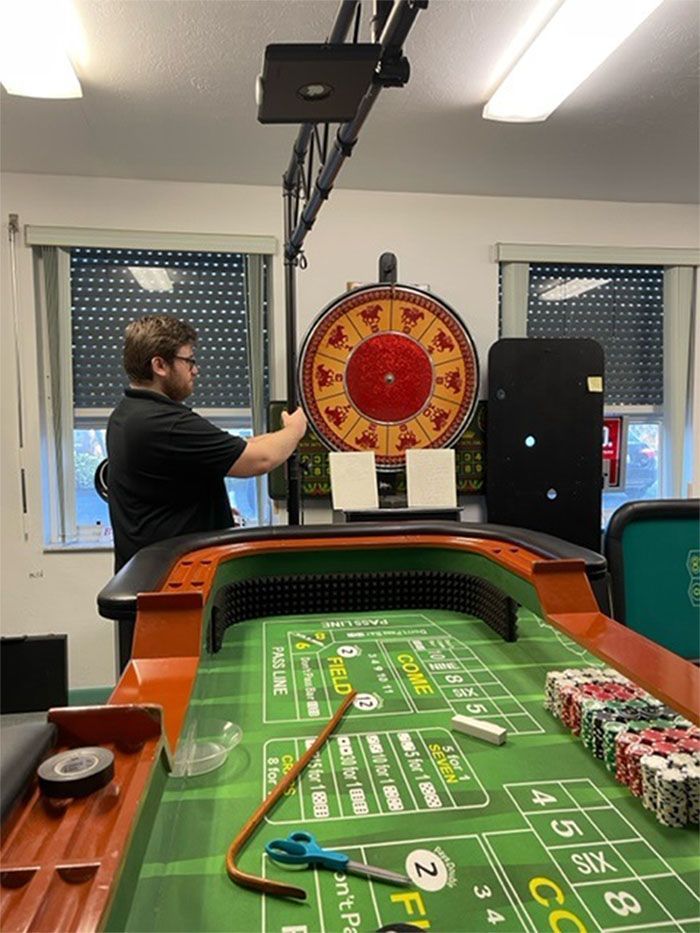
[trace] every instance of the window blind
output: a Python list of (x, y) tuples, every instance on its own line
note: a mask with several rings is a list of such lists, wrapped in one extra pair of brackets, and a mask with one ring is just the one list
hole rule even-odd
[[(139, 249), (72, 248), (71, 252), (71, 281), (74, 406), (79, 409), (110, 408), (117, 404), (128, 381), (122, 367), (124, 331), (128, 323), (146, 314), (170, 314), (189, 322), (199, 333), (196, 353), (199, 369), (195, 393), (186, 403), (196, 408), (250, 408), (250, 377), (247, 354), (247, 295), (245, 254)], [(267, 293), (263, 291), (263, 341), (267, 348)]]
[(528, 293), (527, 336), (532, 337), (590, 337), (602, 344), (605, 354), (605, 398), (608, 405), (661, 405), (663, 401), (663, 291), (664, 271), (662, 266), (636, 266), (547, 263), (531, 263)]

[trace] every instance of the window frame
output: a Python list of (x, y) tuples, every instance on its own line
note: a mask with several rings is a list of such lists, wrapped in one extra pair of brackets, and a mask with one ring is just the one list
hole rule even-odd
[(692, 454), (688, 452), (687, 426), (689, 405), (693, 398), (693, 380), (699, 378), (693, 369), (693, 360), (698, 351), (694, 345), (693, 314), (699, 314), (693, 297), (698, 287), (700, 250), (688, 248), (653, 248), (497, 243), (491, 253), (501, 269), (501, 296), (499, 304), (499, 337), (527, 337), (530, 263), (542, 263), (664, 266), (663, 363), (664, 405), (605, 405), (606, 414), (623, 414), (635, 420), (644, 415), (661, 421), (659, 498), (684, 497), (686, 485), (683, 480), (692, 472)]
[[(83, 247), (177, 251), (237, 253), (245, 255), (247, 272), (259, 270), (260, 275), (252, 275), (246, 301), (267, 301), (268, 333), (267, 357), (270, 373), (270, 361), (275, 359), (272, 260), (279, 246), (275, 237), (180, 233), (27, 226), (25, 230), (25, 244), (32, 247), (36, 304), (40, 390), (41, 460), (44, 535), (42, 548), (46, 552), (112, 550), (112, 545), (90, 539), (85, 527), (77, 525), (74, 449), (74, 431), (82, 429), (105, 429), (112, 408), (73, 408), (71, 317), (71, 249)], [(195, 408), (197, 412), (225, 429), (249, 428), (256, 434), (255, 425), (264, 422), (264, 411), (251, 409)], [(40, 247), (55, 247), (56, 265), (55, 285), (57, 292), (56, 321), (51, 321), (47, 308), (45, 257)], [(263, 500), (264, 486), (258, 482), (258, 516), (269, 511), (269, 505)], [(259, 391), (253, 401), (259, 410), (265, 399)], [(267, 282), (265, 278), (265, 262), (257, 259), (267, 259)], [(59, 399), (57, 407), (53, 400), (57, 394)], [(254, 334), (252, 339), (259, 341), (260, 335)], [(52, 340), (57, 351), (51, 352)]]
[[(192, 409), (223, 430), (235, 433), (246, 431), (254, 433), (253, 426), (252, 409), (198, 408)], [(112, 550), (112, 544), (104, 540), (105, 536), (111, 538), (111, 527), (108, 534), (95, 534), (95, 525), (81, 525), (78, 521), (77, 508), (76, 504), (76, 539), (63, 545), (52, 543), (45, 546), (46, 550), (82, 549), (99, 550)], [(107, 424), (111, 409), (74, 409), (73, 431), (82, 430), (106, 431)], [(252, 477), (255, 481), (258, 507), (257, 514), (257, 524), (263, 524), (269, 518), (270, 506), (265, 495), (265, 477)], [(224, 477), (225, 484), (232, 480), (236, 482), (237, 478)], [(73, 491), (77, 489), (74, 475), (72, 486)]]

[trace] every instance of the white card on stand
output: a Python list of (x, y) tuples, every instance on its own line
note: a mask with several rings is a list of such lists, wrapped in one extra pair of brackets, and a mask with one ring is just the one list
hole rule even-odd
[(455, 452), (451, 447), (441, 449), (407, 449), (406, 454), (407, 498), (409, 507), (431, 507), (450, 508), (457, 507)]
[(333, 452), (329, 454), (332, 503), (334, 509), (346, 511), (379, 508), (375, 456), (373, 452), (359, 452)]

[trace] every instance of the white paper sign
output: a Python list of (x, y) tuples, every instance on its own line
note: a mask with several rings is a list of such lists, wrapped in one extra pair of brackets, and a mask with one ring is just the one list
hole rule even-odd
[(378, 508), (378, 493), (375, 457), (374, 452), (331, 452), (329, 456), (332, 499), (333, 508), (346, 511)]
[(455, 451), (451, 447), (442, 449), (410, 449), (406, 450), (407, 498), (409, 507), (429, 507), (452, 508), (457, 506)]

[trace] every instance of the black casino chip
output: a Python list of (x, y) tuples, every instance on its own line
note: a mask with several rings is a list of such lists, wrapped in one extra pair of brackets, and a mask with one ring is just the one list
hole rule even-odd
[(47, 759), (38, 767), (37, 772), (40, 789), (45, 796), (53, 798), (70, 798), (87, 796), (110, 783), (114, 776), (114, 754), (104, 747), (83, 747), (61, 752)]

